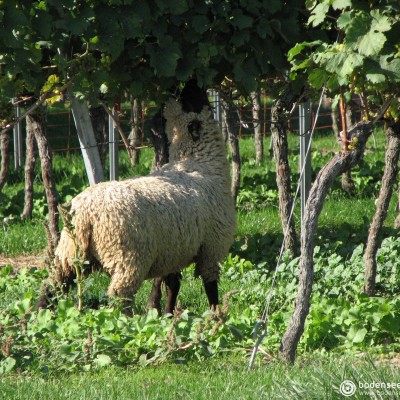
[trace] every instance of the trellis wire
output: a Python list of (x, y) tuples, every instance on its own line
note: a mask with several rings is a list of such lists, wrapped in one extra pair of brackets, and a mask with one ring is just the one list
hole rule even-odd
[[(290, 223), (293, 217), (295, 204), (299, 193), (306, 163), (302, 162), (300, 174), (290, 213), (286, 226), (282, 243), (279, 255), (274, 272), (269, 292), (267, 297), (266, 304), (261, 319), (255, 324), (253, 337), (256, 338), (261, 327), (262, 327), (262, 330), (253, 349), (249, 364), (249, 370), (253, 367), (256, 355), (259, 347), (267, 332), (267, 328), (268, 316), (270, 304), (279, 266), (283, 255), (285, 242), (288, 234)], [(305, 155), (305, 160), (310, 151), (313, 137), (321, 106), (325, 89), (325, 84), (322, 89), (316, 114), (310, 134), (308, 146)]]

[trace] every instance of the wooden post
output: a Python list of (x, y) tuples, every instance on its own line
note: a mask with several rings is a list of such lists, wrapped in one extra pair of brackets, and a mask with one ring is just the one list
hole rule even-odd
[(100, 157), (91, 121), (89, 113), (89, 109), (86, 103), (78, 100), (69, 88), (68, 93), (71, 103), (71, 108), (79, 140), (83, 158), (90, 185), (93, 185), (102, 181), (104, 181), (104, 175)]

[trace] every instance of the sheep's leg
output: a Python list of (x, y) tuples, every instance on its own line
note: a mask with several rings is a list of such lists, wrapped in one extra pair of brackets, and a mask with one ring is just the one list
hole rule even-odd
[(166, 314), (172, 314), (175, 308), (177, 298), (180, 288), (181, 273), (171, 273), (164, 278), (166, 286), (167, 295), (165, 311)]
[(133, 313), (132, 309), (134, 305), (134, 295), (137, 291), (139, 287), (142, 282), (141, 276), (137, 274), (138, 269), (129, 267), (129, 264), (123, 265), (115, 271), (112, 275), (110, 285), (108, 289), (108, 297), (117, 297), (122, 299), (122, 312), (130, 317)]
[(203, 283), (205, 290), (209, 303), (210, 308), (215, 310), (218, 306), (219, 305), (218, 286), (218, 282), (217, 280), (206, 282), (203, 278)]
[(208, 256), (209, 253), (204, 246), (196, 258), (195, 271), (195, 277), (201, 276), (203, 281), (203, 285), (207, 296), (210, 308), (214, 310), (218, 308), (219, 302), (218, 289), (219, 267), (219, 263), (211, 261), (211, 257)]
[(161, 289), (162, 283), (164, 279), (162, 277), (158, 277), (153, 280), (153, 283), (151, 293), (146, 307), (150, 309), (153, 308), (157, 309), (159, 315), (161, 315), (161, 301), (162, 293)]

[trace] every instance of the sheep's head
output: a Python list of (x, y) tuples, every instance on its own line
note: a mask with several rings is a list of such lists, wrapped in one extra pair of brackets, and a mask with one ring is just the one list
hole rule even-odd
[(164, 115), (166, 119), (166, 131), (170, 142), (172, 146), (177, 146), (182, 150), (190, 148), (194, 144), (202, 139), (205, 133), (204, 125), (211, 118), (211, 113), (208, 107), (204, 107), (200, 113), (190, 112), (184, 112), (182, 109), (182, 105), (177, 100), (170, 99), (167, 103), (165, 108)]

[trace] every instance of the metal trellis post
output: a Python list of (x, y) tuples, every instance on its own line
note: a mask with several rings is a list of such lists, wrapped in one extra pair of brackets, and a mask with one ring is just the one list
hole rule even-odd
[[(119, 176), (118, 159), (118, 134), (115, 128), (113, 119), (109, 115), (109, 152), (110, 174), (110, 180), (118, 180)], [(117, 118), (117, 113), (113, 110), (114, 117)]]
[[(13, 131), (14, 153), (14, 163), (15, 169), (19, 168), (23, 165), (22, 160), (22, 136), (21, 123), (19, 122), (14, 126)], [(16, 106), (15, 109), (16, 118), (20, 118), (20, 110), (19, 106)]]
[(220, 101), (219, 92), (213, 89), (208, 91), (209, 94), (212, 98), (212, 108), (215, 121), (216, 120), (219, 122), (221, 122), (221, 118)]
[(311, 123), (311, 103), (309, 99), (299, 104), (299, 122), (300, 144), (300, 171), (302, 167), (304, 170), (301, 179), (300, 193), (301, 203), (301, 222), (303, 219), (304, 213), (307, 200), (311, 185), (311, 152), (306, 153), (310, 143)]

